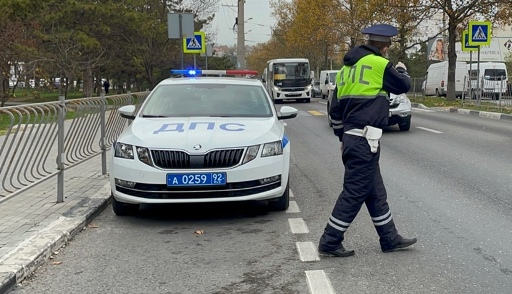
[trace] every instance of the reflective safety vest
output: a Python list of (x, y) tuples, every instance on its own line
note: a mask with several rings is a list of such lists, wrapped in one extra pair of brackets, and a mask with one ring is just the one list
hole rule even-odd
[(374, 54), (370, 54), (360, 59), (354, 65), (350, 66), (344, 65), (337, 74), (336, 79), (337, 89), (337, 99), (344, 99), (350, 98), (361, 99), (370, 99), (375, 98), (378, 96), (383, 96), (387, 97), (387, 93), (382, 89), (383, 85), (383, 78), (385, 69), (389, 61), (382, 57)]

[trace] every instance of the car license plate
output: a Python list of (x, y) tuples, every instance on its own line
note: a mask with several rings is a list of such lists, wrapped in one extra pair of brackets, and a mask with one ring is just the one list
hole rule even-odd
[(225, 185), (227, 177), (226, 173), (188, 173), (182, 174), (174, 173), (172, 174), (167, 174), (167, 186), (204, 186)]

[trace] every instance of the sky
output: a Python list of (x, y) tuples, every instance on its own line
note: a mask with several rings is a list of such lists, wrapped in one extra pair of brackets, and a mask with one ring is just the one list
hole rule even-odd
[[(246, 45), (254, 45), (258, 43), (265, 42), (270, 39), (271, 27), (275, 24), (275, 20), (271, 13), (272, 13), (269, 2), (271, 0), (245, 0), (245, 19)], [(237, 13), (237, 0), (220, 0), (218, 6), (215, 17), (209, 29), (216, 32), (216, 45), (235, 45), (236, 41), (236, 32), (233, 31), (233, 27)], [(229, 5), (234, 7), (227, 7), (223, 5)]]

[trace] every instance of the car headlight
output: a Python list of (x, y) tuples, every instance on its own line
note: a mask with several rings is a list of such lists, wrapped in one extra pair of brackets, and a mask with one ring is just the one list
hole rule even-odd
[(251, 161), (257, 157), (260, 145), (256, 145), (248, 147), (243, 161), (242, 164), (244, 164)]
[(139, 160), (144, 163), (148, 165), (153, 166), (150, 154), (149, 149), (144, 147), (138, 147), (138, 146), (136, 147), (138, 158)]
[(261, 157), (266, 157), (278, 155), (282, 155), (283, 153), (282, 143), (281, 140), (273, 142), (264, 144)]
[(118, 142), (116, 142), (115, 145), (114, 152), (114, 156), (120, 158), (130, 159), (134, 159), (134, 157), (133, 146), (131, 145)]
[(310, 91), (312, 89), (312, 85), (309, 85), (305, 87), (305, 91)]
[(275, 86), (273, 86), (273, 90), (276, 92), (279, 91), (279, 88)]
[(395, 97), (395, 102), (400, 103), (408, 103), (410, 102), (408, 98), (405, 94), (400, 94)]

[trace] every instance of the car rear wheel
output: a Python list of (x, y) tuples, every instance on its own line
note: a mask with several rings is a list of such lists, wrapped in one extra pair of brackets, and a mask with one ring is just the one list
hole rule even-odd
[(121, 216), (133, 215), (137, 212), (139, 208), (139, 204), (131, 204), (118, 201), (113, 197), (112, 200), (112, 206), (113, 210), (116, 215)]
[(281, 197), (274, 199), (269, 201), (269, 209), (275, 211), (282, 211), (286, 210), (289, 206), (289, 182), (286, 187), (285, 191)]
[(311, 99), (310, 98), (307, 98), (302, 100), (304, 103), (310, 103)]
[(399, 126), (400, 131), (409, 131), (411, 123), (411, 116), (409, 116), (405, 118), (398, 124)]

